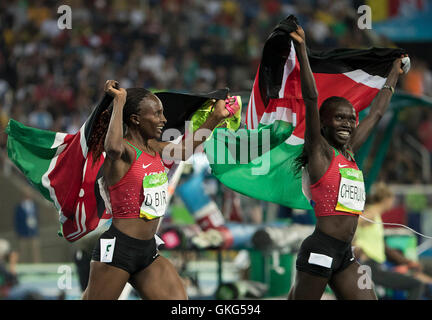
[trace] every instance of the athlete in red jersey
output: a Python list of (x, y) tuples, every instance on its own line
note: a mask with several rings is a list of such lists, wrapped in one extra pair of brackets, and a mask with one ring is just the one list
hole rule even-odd
[[(176, 270), (169, 260), (158, 254), (155, 235), (159, 219), (165, 212), (167, 204), (166, 198), (168, 183), (161, 157), (162, 152), (167, 150), (172, 159), (185, 160), (186, 154), (185, 146), (193, 145), (193, 151), (209, 136), (211, 132), (221, 121), (230, 116), (230, 112), (225, 107), (227, 103), (223, 100), (215, 101), (214, 110), (201, 127), (199, 138), (191, 134), (179, 144), (158, 141), (166, 122), (161, 101), (149, 91), (141, 88), (123, 89), (112, 79), (105, 84), (105, 91), (114, 97), (113, 107), (102, 114), (96, 130), (99, 134), (97, 141), (91, 150), (94, 159), (99, 159), (100, 154), (105, 150), (106, 156), (103, 167), (103, 175), (114, 220), (109, 230), (102, 234), (94, 250), (90, 270), (89, 282), (82, 299), (118, 299), (126, 283), (130, 282), (144, 299), (187, 299), (186, 291)], [(234, 104), (233, 98), (228, 105)]]
[(365, 192), (362, 174), (357, 165), (351, 152), (347, 149), (348, 159), (336, 149), (332, 148), (334, 153), (333, 157), (325, 174), (315, 183), (310, 185), (311, 201), (316, 217), (343, 215), (350, 215), (361, 214), (364, 206), (365, 198)]
[(297, 31), (289, 33), (294, 43), (300, 66), (302, 94), (306, 109), (306, 120), (304, 151), (299, 160), (310, 183), (311, 202), (317, 217), (316, 228), (313, 234), (304, 240), (297, 257), (295, 282), (289, 293), (288, 299), (320, 299), (328, 284), (339, 299), (377, 299), (372, 287), (361, 289), (358, 284), (360, 276), (365, 276), (364, 272), (358, 272), (359, 265), (352, 254), (351, 243), (357, 226), (358, 216), (362, 212), (365, 200), (363, 176), (357, 166), (353, 155), (367, 138), (375, 124), (379, 121), (388, 106), (399, 75), (403, 73), (401, 66), (402, 57), (396, 60), (383, 88), (374, 100), (368, 115), (357, 127), (356, 112), (349, 101), (341, 97), (331, 97), (324, 101), (319, 111), (317, 103), (318, 94), (307, 56), (304, 31), (299, 25)]
[(130, 168), (119, 182), (113, 185), (108, 187), (112, 214), (114, 219), (139, 218), (143, 218), (151, 220), (164, 214), (167, 204), (167, 177), (165, 171), (165, 167), (159, 154), (151, 155), (142, 151), (129, 141), (125, 143), (131, 147), (135, 152), (136, 157)]

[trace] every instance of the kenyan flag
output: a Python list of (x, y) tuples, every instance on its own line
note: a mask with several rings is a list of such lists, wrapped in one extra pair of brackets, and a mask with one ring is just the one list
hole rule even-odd
[[(302, 152), (304, 141), (305, 119), (305, 109), (301, 91), (299, 63), (289, 33), (296, 29), (292, 15), (278, 25), (265, 43), (261, 62), (253, 86), (248, 106), (246, 119), (247, 129), (241, 129), (234, 133), (229, 132), (225, 129), (216, 129), (211, 140), (206, 142), (205, 150), (211, 164), (212, 172), (219, 180), (231, 189), (251, 197), (280, 204), (288, 207), (302, 209), (312, 209), (306, 196), (308, 188), (302, 188), (302, 175), (295, 172), (294, 161)], [(338, 49), (321, 52), (309, 50), (308, 56), (319, 94), (318, 105), (331, 96), (342, 96), (350, 101), (358, 113), (370, 104), (385, 82), (394, 60), (405, 52), (401, 49), (372, 48), (367, 50), (347, 49)], [(262, 152), (254, 152), (259, 157), (239, 155), (240, 145), (251, 144), (250, 135), (257, 131), (261, 132), (266, 129), (272, 137), (251, 142)], [(255, 161), (245, 162), (240, 160), (249, 157)]]
[[(6, 129), (8, 135), (7, 148), (9, 157), (28, 179), (34, 187), (38, 189), (43, 196), (54, 204), (59, 213), (59, 219), (61, 226), (61, 234), (72, 243), (104, 223), (111, 218), (111, 213), (105, 209), (109, 206), (108, 199), (101, 184), (102, 170), (104, 159), (104, 154), (93, 164), (92, 154), (88, 152), (88, 144), (95, 121), (99, 116), (112, 103), (112, 97), (105, 95), (76, 134), (67, 134), (31, 128), (11, 119)], [(177, 129), (179, 136), (184, 133), (185, 122), (192, 116), (194, 112), (210, 99), (225, 99), (229, 89), (224, 89), (204, 94), (188, 94), (169, 92), (156, 92), (164, 107), (164, 113), (168, 120), (164, 130), (171, 129)], [(170, 178), (177, 167), (170, 163), (165, 163), (168, 178)]]
[(12, 119), (5, 130), (8, 135), (7, 148), (9, 157), (23, 173), (35, 188), (37, 188), (46, 199), (53, 202), (59, 213), (59, 219), (64, 237), (69, 241), (75, 241), (112, 217), (107, 213), (99, 191), (99, 187), (96, 181), (101, 175), (100, 170), (104, 160), (104, 155), (93, 165), (92, 155), (88, 153), (88, 142), (93, 122), (99, 114), (108, 107), (113, 99), (106, 95), (85, 123), (76, 134), (59, 133), (28, 127)]

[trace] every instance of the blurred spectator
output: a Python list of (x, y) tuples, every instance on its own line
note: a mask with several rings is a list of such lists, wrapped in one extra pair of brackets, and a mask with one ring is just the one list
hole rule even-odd
[(15, 217), (14, 219), (15, 231), (19, 239), (19, 250), (21, 257), (31, 257), (31, 262), (36, 263), (40, 262), (40, 249), (39, 240), (38, 217), (38, 208), (33, 198), (33, 196), (29, 188), (25, 188), (21, 202), (15, 207)]
[(0, 300), (7, 298), (11, 289), (18, 283), (16, 268), (16, 266), (18, 259), (18, 255), (16, 251), (11, 251), (9, 242), (4, 239), (0, 239)]
[[(30, 288), (23, 284), (21, 284), (18, 278), (17, 267), (19, 255), (16, 251), (11, 250), (9, 242), (4, 239), (0, 239), (0, 300), (6, 299), (9, 300), (43, 300), (46, 298), (35, 288)], [(60, 293), (56, 299), (64, 299), (63, 293)]]
[[(374, 284), (395, 290), (402, 290), (407, 291), (407, 299), (412, 300), (420, 300), (423, 296), (427, 284), (432, 284), (432, 277), (423, 273), (421, 263), (408, 259), (399, 251), (386, 245), (384, 237), (384, 228), (381, 217), (383, 213), (387, 211), (393, 207), (394, 196), (390, 189), (383, 183), (378, 183), (371, 187), (372, 192), (368, 195), (365, 210), (363, 214), (364, 217), (375, 222), (375, 223), (359, 219), (359, 223), (356, 233), (354, 242), (355, 248), (355, 256), (359, 258), (360, 263), (371, 267), (371, 274)], [(392, 268), (385, 264), (386, 260), (392, 263), (396, 266)]]

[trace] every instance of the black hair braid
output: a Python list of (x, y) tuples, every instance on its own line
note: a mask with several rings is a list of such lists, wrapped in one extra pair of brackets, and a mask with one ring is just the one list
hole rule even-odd
[(109, 124), (112, 112), (112, 105), (101, 113), (95, 124), (90, 137), (88, 145), (89, 145), (89, 151), (92, 155), (93, 161), (92, 165), (94, 165), (103, 153), (104, 149), (104, 142)]
[[(98, 159), (99, 159), (102, 154), (104, 150), (104, 144), (106, 135), (110, 121), (112, 113), (112, 103), (108, 108), (101, 113), (96, 121), (89, 140), (89, 150), (93, 157), (93, 166)], [(127, 93), (126, 100), (125, 104), (123, 108), (123, 124), (126, 126), (130, 126), (130, 116), (133, 114), (137, 114), (139, 110), (139, 105), (142, 100), (148, 97), (153, 94), (149, 90), (142, 88), (130, 88), (126, 89)]]

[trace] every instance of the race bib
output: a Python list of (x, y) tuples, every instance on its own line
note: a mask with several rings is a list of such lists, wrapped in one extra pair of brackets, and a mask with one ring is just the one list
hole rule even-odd
[(105, 262), (110, 263), (112, 262), (115, 245), (116, 239), (115, 237), (112, 239), (100, 239), (100, 262)]
[(361, 214), (364, 208), (366, 198), (365, 189), (362, 171), (356, 169), (350, 168), (340, 168), (341, 179), (339, 189), (338, 196), (338, 200), (335, 210), (340, 211), (347, 212), (357, 214)]
[(143, 184), (144, 200), (140, 208), (140, 218), (145, 218), (151, 220), (163, 216), (165, 212), (167, 206), (168, 184), (168, 178), (165, 172), (153, 174), (144, 177)]

